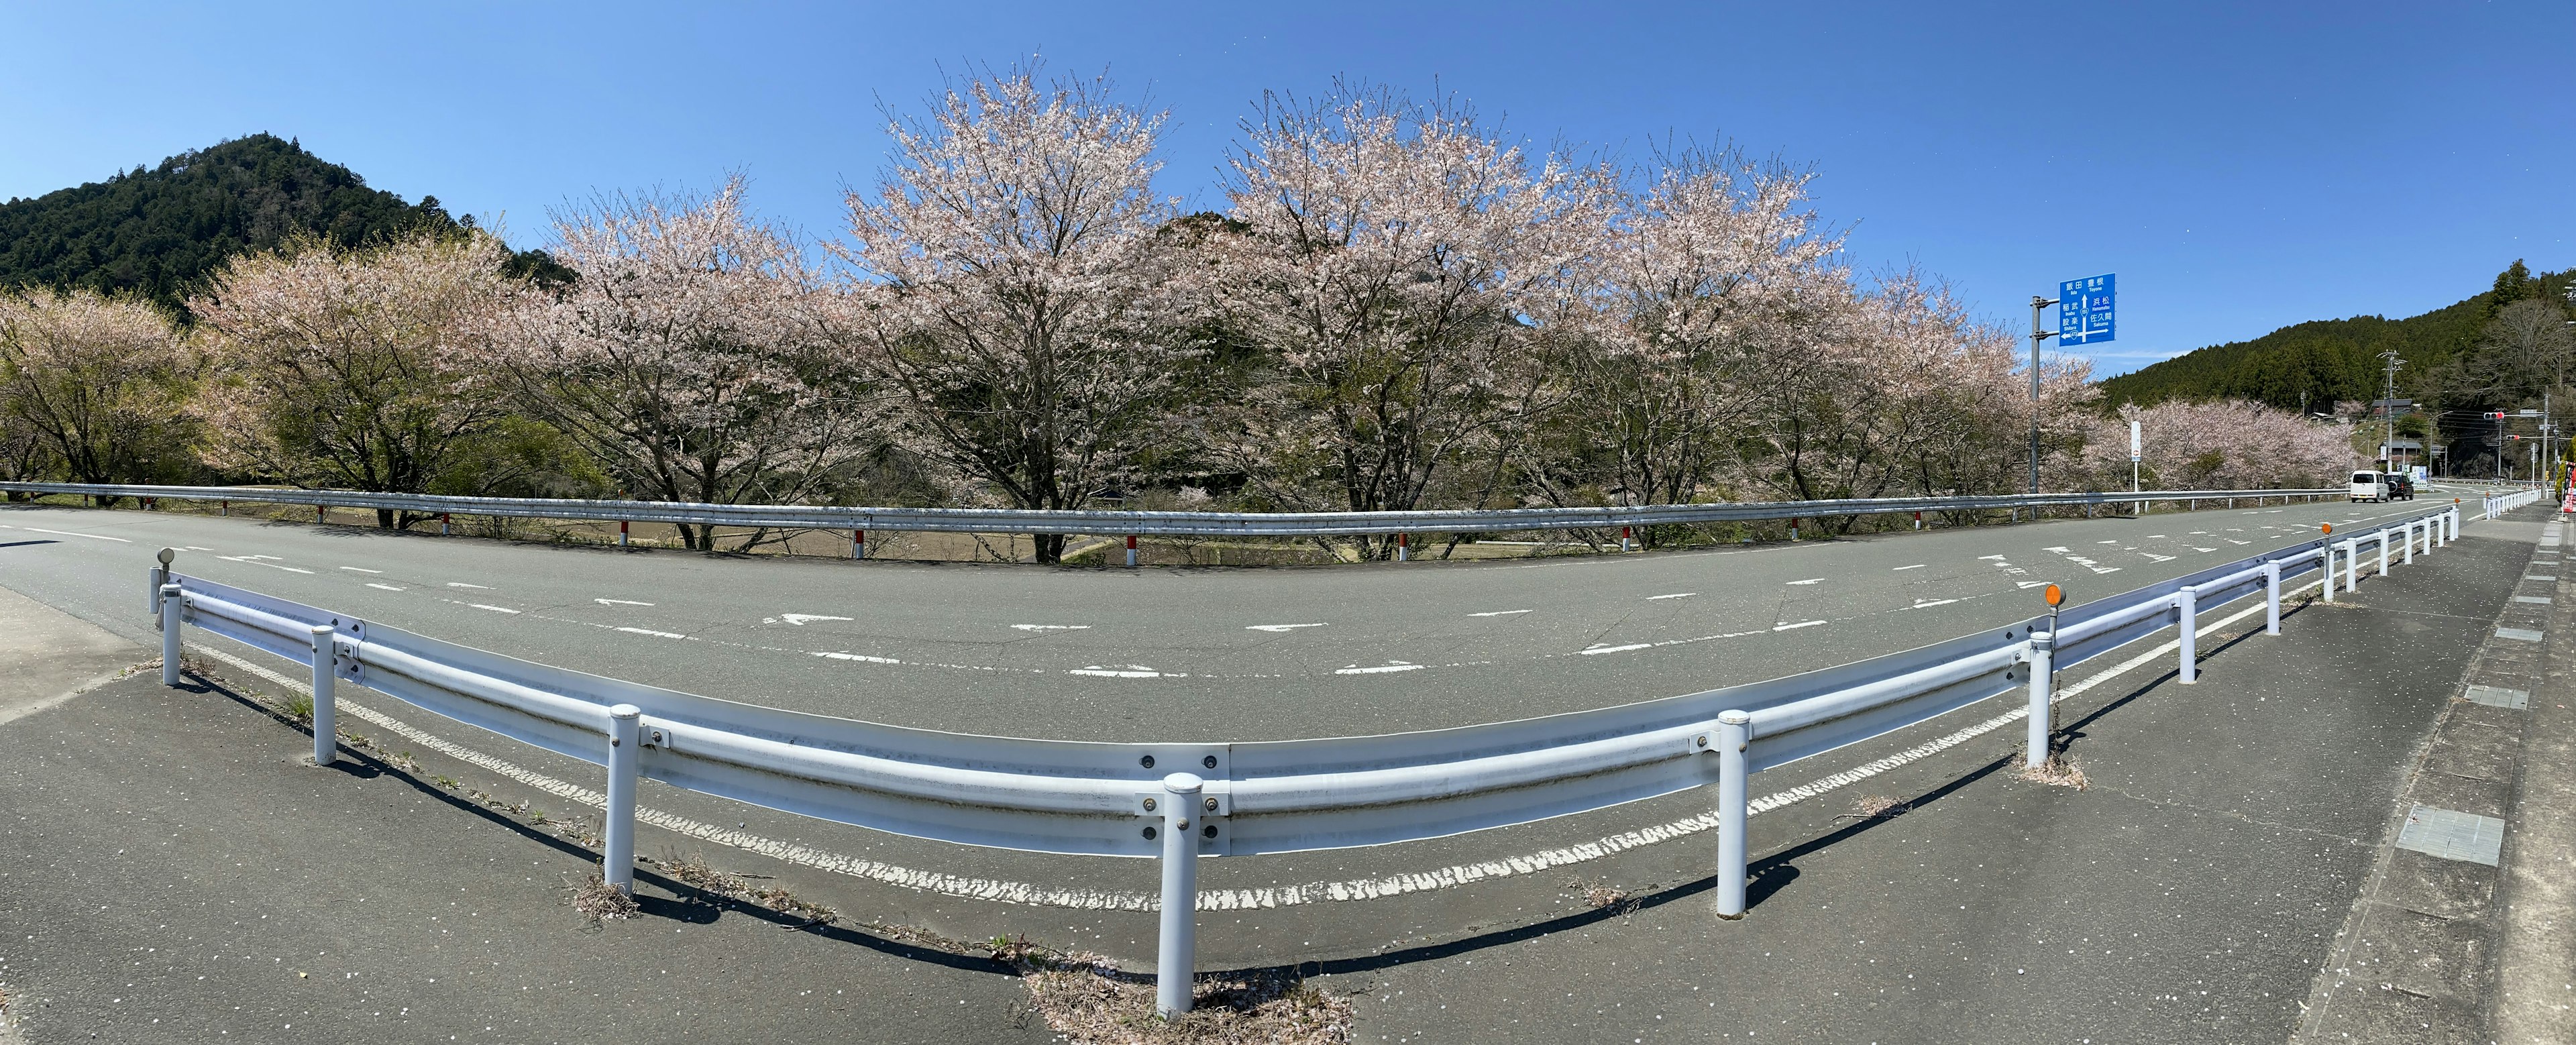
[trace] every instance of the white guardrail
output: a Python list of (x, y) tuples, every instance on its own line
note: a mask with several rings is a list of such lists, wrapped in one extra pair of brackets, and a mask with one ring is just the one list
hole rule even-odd
[(1426, 839), (1574, 814), (1715, 784), (1719, 819), (1718, 913), (1731, 919), (1745, 912), (1747, 776), (1883, 734), (2019, 688), (2029, 692), (2028, 756), (2036, 765), (2048, 758), (2053, 672), (2175, 627), (2181, 683), (2196, 681), (2195, 616), (2247, 596), (2268, 601), (2267, 634), (2278, 634), (2283, 581), (2320, 570), (2331, 601), (2337, 560), (2351, 591), (2365, 546), (2376, 546), (2379, 572), (2458, 538), (2460, 508), (2449, 506), (2352, 536), (2333, 534), (2126, 593), (1925, 647), (1783, 678), (1577, 713), (1404, 734), (1248, 743), (1092, 743), (965, 735), (843, 719), (705, 697), (533, 663), (175, 572), (169, 550), (148, 578), (163, 639), (164, 683), (178, 685), (182, 624), (311, 665), (316, 761), (334, 760), (333, 682), (357, 683), (466, 724), (607, 768), (604, 877), (631, 890), (636, 780), (643, 778), (778, 810), (915, 837), (1039, 852), (1161, 859), (1159, 1005), (1166, 1013), (1188, 1008), (1195, 939), (1196, 859), (1362, 846)]
[(454, 515), (851, 531), (853, 558), (864, 558), (867, 531), (1085, 534), (1111, 536), (1293, 537), (1396, 534), (1402, 558), (1412, 533), (1501, 532), (1537, 530), (1620, 529), (1623, 547), (1638, 526), (1791, 519), (1906, 513), (1941, 512), (2213, 501), (2307, 499), (2348, 496), (2346, 488), (2106, 492), (1482, 510), (1241, 513), (1082, 510), (959, 509), (709, 504), (659, 501), (493, 498), (319, 490), (22, 482), (0, 482), (0, 491), (213, 502), (228, 510), (231, 502), (304, 505), (327, 508), (399, 511), (440, 518), (443, 532)]
[(2546, 495), (2547, 491), (2535, 488), (2498, 495), (2490, 495), (2484, 498), (2485, 519), (2494, 519), (2509, 511), (2540, 500)]

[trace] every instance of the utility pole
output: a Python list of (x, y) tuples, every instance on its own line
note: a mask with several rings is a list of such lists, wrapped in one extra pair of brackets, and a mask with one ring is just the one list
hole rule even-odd
[(2058, 300), (2035, 295), (2031, 298), (2032, 318), (2030, 379), (2031, 383), (2031, 424), (2029, 434), (2029, 493), (2036, 495), (2040, 492), (2039, 464), (2041, 407), (2041, 351), (2044, 340), (2056, 333), (2043, 331), (2041, 325), (2043, 309), (2058, 304)]
[(2394, 425), (2395, 398), (2393, 392), (2393, 380), (2396, 369), (2404, 363), (2394, 348), (2378, 353), (2385, 366), (2386, 383), (2381, 406), (2385, 422), (2385, 432), (2382, 459), (2382, 467), (2393, 470), (2395, 454)]

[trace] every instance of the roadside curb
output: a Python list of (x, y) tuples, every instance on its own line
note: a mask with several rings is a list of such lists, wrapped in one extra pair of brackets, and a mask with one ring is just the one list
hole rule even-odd
[[(2555, 572), (2533, 573), (2555, 564), (2563, 528), (2553, 518), (2542, 530), (2515, 596), (2505, 601), (2443, 710), (2417, 749), (2366, 881), (2313, 985), (2293, 1042), (2360, 1041), (2568, 1041), (2567, 1037), (2490, 1038), (2491, 1012), (2505, 971), (2498, 947), (2512, 923), (2529, 916), (2497, 901), (2509, 878), (2531, 859), (2515, 841), (2523, 833), (2516, 781), (2534, 766), (2526, 751), (2534, 710), (2543, 698), (2544, 662), (2569, 656), (2560, 650), (2576, 625), (2547, 594), (2558, 587)], [(2554, 970), (2541, 974), (2554, 981), (2565, 979)]]

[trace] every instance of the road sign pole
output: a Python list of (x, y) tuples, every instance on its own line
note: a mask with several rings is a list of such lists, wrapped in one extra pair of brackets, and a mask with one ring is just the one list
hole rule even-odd
[(2041, 330), (2042, 311), (2048, 306), (2058, 304), (2057, 300), (2034, 295), (2031, 300), (2032, 318), (2030, 379), (2031, 397), (2031, 422), (2029, 432), (2029, 459), (2028, 492), (2036, 496), (2040, 491), (2039, 465), (2041, 410), (2041, 351), (2044, 340), (2055, 333)]

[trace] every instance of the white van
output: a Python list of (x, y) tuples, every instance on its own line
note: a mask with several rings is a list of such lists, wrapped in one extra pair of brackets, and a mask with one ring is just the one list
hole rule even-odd
[(2391, 486), (2383, 474), (2373, 471), (2357, 471), (2351, 474), (2350, 487), (2350, 497), (2353, 502), (2387, 502), (2391, 496)]

